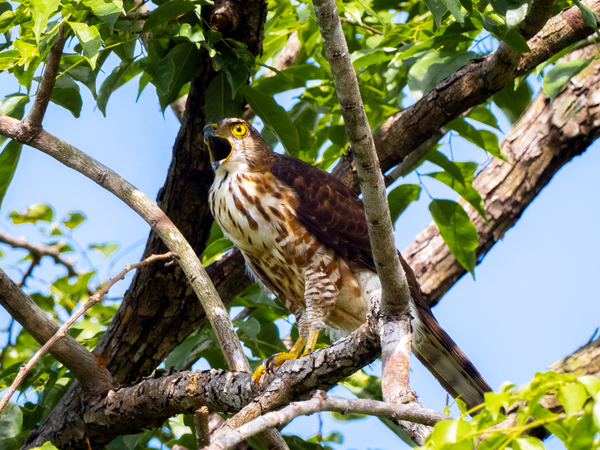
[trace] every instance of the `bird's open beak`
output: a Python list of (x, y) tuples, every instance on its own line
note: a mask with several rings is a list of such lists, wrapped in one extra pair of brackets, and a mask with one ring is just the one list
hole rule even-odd
[(204, 129), (204, 143), (208, 146), (213, 167), (216, 170), (220, 164), (224, 162), (232, 154), (232, 146), (228, 139), (215, 135), (215, 130), (208, 124)]

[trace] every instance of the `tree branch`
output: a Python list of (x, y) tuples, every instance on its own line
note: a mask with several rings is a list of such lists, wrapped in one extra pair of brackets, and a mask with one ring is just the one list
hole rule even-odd
[[(97, 393), (106, 392), (117, 385), (106, 368), (100, 364), (96, 356), (91, 353), (69, 335), (62, 335), (49, 350), (50, 354), (70, 370), (81, 383), (85, 390)], [(41, 344), (47, 343), (51, 338), (57, 334), (59, 327), (54, 321), (47, 317), (46, 313), (27, 295), (0, 269), (0, 305), (29, 332), (34, 339)]]
[(395, 403), (405, 403), (417, 399), (409, 386), (410, 358), (412, 343), (412, 334), (409, 309), (410, 296), (407, 278), (401, 265), (394, 241), (394, 230), (390, 214), (383, 177), (373, 139), (362, 101), (357, 80), (339, 18), (335, 0), (314, 0), (315, 13), (323, 39), (323, 43), (331, 69), (345, 126), (356, 163), (357, 173), (363, 198), (365, 214), (367, 222), (374, 262), (381, 285), (381, 308), (384, 318), (383, 323), (379, 330), (381, 338), (383, 368), (382, 385), (384, 400)]
[(322, 411), (332, 411), (344, 414), (355, 413), (387, 418), (396, 421), (401, 420), (413, 422), (432, 426), (439, 421), (452, 419), (450, 417), (432, 410), (427, 410), (416, 406), (394, 405), (384, 402), (365, 399), (345, 399), (327, 396), (324, 391), (316, 391), (310, 400), (299, 402), (294, 402), (278, 411), (270, 412), (232, 431), (222, 438), (208, 446), (205, 450), (222, 450), (229, 449), (246, 439), (267, 428), (273, 427), (284, 426), (298, 416), (311, 414)]
[(74, 263), (69, 261), (62, 257), (59, 244), (54, 245), (32, 244), (24, 238), (18, 238), (4, 234), (5, 233), (0, 232), (0, 243), (3, 243), (13, 248), (20, 248), (28, 251), (35, 260), (36, 257), (39, 261), (42, 257), (48, 256), (54, 259), (55, 263), (64, 266), (67, 270), (69, 276), (76, 276), (80, 274), (74, 269)]
[[(510, 158), (512, 165), (495, 159), (475, 177), (473, 185), (483, 198), (489, 225), (469, 206), (462, 203), (476, 227), (479, 238), (476, 261), (481, 262), (487, 253), (517, 221), (525, 210), (560, 168), (576, 156), (584, 152), (600, 134), (600, 112), (595, 94), (600, 88), (600, 64), (595, 60), (590, 66), (571, 81), (553, 103), (549, 103), (545, 94), (541, 93), (515, 125), (501, 144), (501, 150)], [(432, 224), (417, 236), (416, 240), (403, 252), (407, 260), (419, 276), (419, 281), (430, 305), (434, 305), (466, 272), (453, 256), (443, 241), (436, 226)], [(568, 58), (588, 58), (595, 54), (596, 48), (590, 45), (572, 54)], [(538, 130), (544, 130), (543, 136)]]
[[(374, 140), (383, 173), (396, 165), (444, 125), (468, 109), (484, 101), (516, 77), (524, 75), (541, 63), (570, 45), (593, 34), (593, 29), (584, 25), (580, 10), (575, 5), (549, 20), (543, 28), (528, 42), (531, 52), (521, 55), (515, 69), (511, 60), (497, 55), (495, 65), (489, 63), (496, 53), (475, 61), (459, 70), (454, 74), (443, 81), (414, 105), (398, 113), (386, 120), (374, 136)], [(355, 171), (352, 154), (345, 155), (331, 173), (349, 186), (357, 191), (358, 181)], [(596, 13), (600, 15), (600, 0), (586, 0), (582, 2)], [(538, 26), (541, 20), (534, 20)], [(511, 74), (508, 78), (505, 73)]]
[(45, 69), (37, 92), (35, 101), (29, 113), (22, 123), (21, 133), (22, 133), (20, 142), (27, 143), (42, 129), (42, 123), (52, 92), (55, 83), (63, 48), (66, 41), (66, 37), (64, 31), (64, 24), (59, 26), (57, 41), (50, 50), (48, 56)]
[[(60, 338), (64, 337), (67, 329), (80, 317), (95, 304), (101, 300), (115, 283), (123, 279), (128, 272), (139, 267), (141, 267), (157, 260), (172, 259), (174, 254), (168, 253), (163, 255), (154, 255), (132, 266), (127, 265), (125, 269), (115, 277), (111, 279), (95, 294), (90, 297), (83, 307), (69, 318), (56, 332), (25, 365), (21, 366), (17, 375), (4, 397), (0, 403), (0, 414), (16, 390), (27, 374), (41, 358)], [(83, 380), (88, 383), (96, 380)]]

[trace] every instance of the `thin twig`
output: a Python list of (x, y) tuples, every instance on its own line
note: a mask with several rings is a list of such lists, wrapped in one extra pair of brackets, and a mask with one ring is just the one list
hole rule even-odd
[(132, 270), (151, 263), (158, 260), (170, 259), (174, 257), (173, 252), (169, 252), (161, 255), (152, 255), (144, 260), (133, 265), (127, 265), (124, 270), (115, 277), (111, 279), (87, 301), (83, 307), (69, 318), (45, 344), (40, 349), (31, 359), (26, 365), (21, 366), (18, 374), (0, 403), (0, 414), (17, 388), (31, 369), (41, 358), (60, 338), (64, 336), (67, 329), (80, 317), (103, 297), (115, 283), (123, 279), (128, 272)]
[(339, 17), (340, 21), (348, 24), (352, 26), (357, 27), (363, 28), (367, 30), (376, 35), (382, 35), (384, 34), (380, 31), (376, 29), (366, 25), (355, 22), (343, 17)]
[(44, 72), (37, 92), (35, 101), (29, 114), (23, 121), (23, 127), (30, 138), (34, 136), (41, 128), (42, 123), (52, 92), (54, 86), (63, 49), (66, 39), (64, 31), (64, 24), (59, 26), (57, 42), (52, 47), (49, 52)]
[(443, 420), (451, 420), (451, 417), (435, 411), (413, 406), (401, 405), (366, 399), (345, 399), (327, 396), (324, 391), (316, 391), (312, 399), (305, 401), (292, 403), (288, 406), (278, 411), (270, 412), (251, 421), (228, 433), (208, 446), (205, 450), (221, 450), (228, 449), (248, 438), (265, 429), (285, 425), (298, 416), (311, 414), (322, 411), (332, 411), (344, 414), (355, 413), (387, 418), (395, 421), (404, 420), (427, 425), (432, 425)]
[(76, 276), (80, 274), (74, 269), (74, 263), (63, 258), (60, 252), (61, 246), (60, 244), (51, 245), (37, 244), (31, 243), (24, 238), (17, 238), (4, 234), (0, 232), (0, 243), (3, 243), (13, 248), (18, 248), (26, 250), (31, 254), (32, 258), (40, 260), (42, 257), (49, 256), (58, 264), (64, 266), (67, 270), (69, 276)]

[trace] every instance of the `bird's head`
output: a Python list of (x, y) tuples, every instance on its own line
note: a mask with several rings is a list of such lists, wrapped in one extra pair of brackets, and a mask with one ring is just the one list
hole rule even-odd
[(217, 171), (221, 167), (230, 172), (252, 170), (259, 165), (263, 164), (270, 159), (272, 152), (254, 127), (242, 119), (236, 118), (228, 118), (208, 123), (204, 128), (204, 141), (209, 149), (213, 170)]

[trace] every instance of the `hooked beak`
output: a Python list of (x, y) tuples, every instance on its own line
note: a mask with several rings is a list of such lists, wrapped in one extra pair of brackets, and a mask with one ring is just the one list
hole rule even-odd
[(210, 124), (204, 127), (204, 143), (208, 146), (213, 170), (217, 169), (221, 163), (225, 162), (232, 152), (232, 146), (228, 139), (215, 135), (215, 130)]

